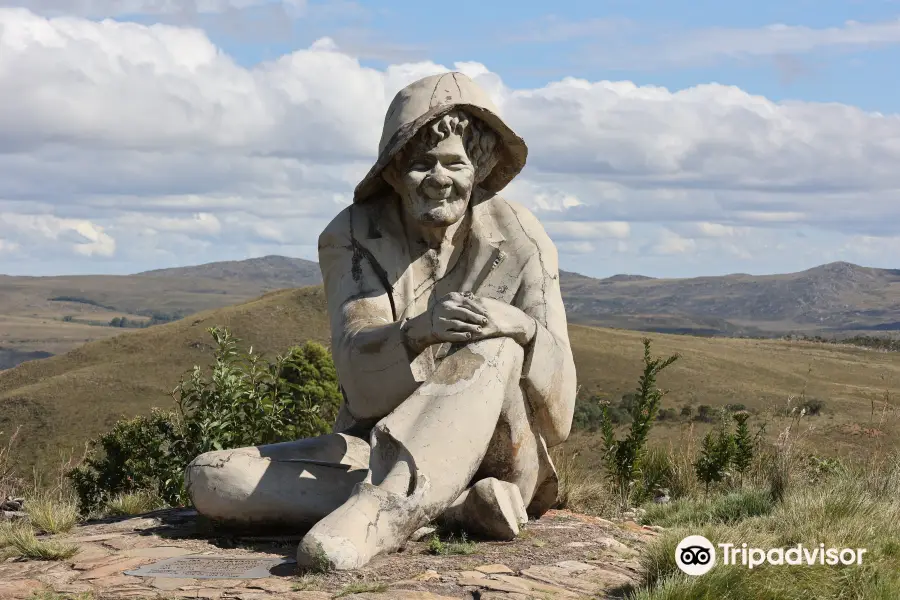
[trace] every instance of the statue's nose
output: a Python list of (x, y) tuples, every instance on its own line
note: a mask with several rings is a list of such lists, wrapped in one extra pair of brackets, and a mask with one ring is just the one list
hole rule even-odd
[(436, 170), (426, 178), (425, 182), (428, 187), (439, 189), (448, 187), (452, 184), (452, 180), (450, 177), (440, 170)]

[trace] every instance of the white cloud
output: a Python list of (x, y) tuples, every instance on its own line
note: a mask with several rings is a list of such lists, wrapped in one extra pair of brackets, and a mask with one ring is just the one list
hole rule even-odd
[[(349, 200), (354, 186), (372, 163), (386, 106), (398, 88), (422, 76), (447, 70), (447, 66), (426, 62), (393, 64), (382, 70), (365, 67), (329, 39), (248, 69), (217, 48), (201, 30), (173, 26), (41, 17), (22, 9), (0, 11), (0, 214), (0, 236), (6, 257), (15, 250), (16, 262), (0, 256), (0, 271), (32, 272), (52, 258), (60, 271), (114, 269), (133, 271), (179, 262), (242, 258), (252, 249), (298, 253), (314, 259), (316, 234)], [(530, 152), (527, 169), (504, 193), (535, 210), (566, 254), (600, 252), (617, 265), (592, 263), (581, 272), (603, 274), (608, 270), (637, 272), (665, 264), (645, 262), (644, 251), (705, 255), (712, 265), (722, 257), (753, 261), (766, 254), (753, 240), (771, 233), (783, 244), (796, 229), (828, 234), (832, 249), (861, 235), (877, 239), (900, 235), (900, 169), (900, 116), (866, 112), (848, 105), (772, 101), (734, 87), (711, 84), (676, 91), (630, 83), (565, 78), (537, 89), (512, 89), (481, 63), (465, 62), (451, 66), (476, 77), (500, 105), (508, 121), (528, 141)], [(811, 258), (823, 240), (813, 235), (805, 239)]]
[(109, 235), (104, 232), (104, 227), (85, 219), (67, 219), (45, 214), (39, 215), (0, 213), (0, 234), (7, 238), (20, 238), (13, 241), (6, 241), (10, 249), (17, 249), (26, 244), (30, 246), (47, 243), (48, 241), (57, 242), (77, 254), (87, 257), (111, 257), (116, 251), (116, 241)]
[(544, 220), (543, 225), (550, 236), (557, 240), (591, 240), (612, 238), (617, 239), (624, 239), (630, 236), (630, 225), (626, 222), (604, 222), (550, 221)]
[(697, 242), (693, 239), (684, 237), (670, 230), (663, 230), (657, 240), (648, 244), (646, 250), (653, 254), (670, 255), (686, 254), (693, 253), (697, 247)]

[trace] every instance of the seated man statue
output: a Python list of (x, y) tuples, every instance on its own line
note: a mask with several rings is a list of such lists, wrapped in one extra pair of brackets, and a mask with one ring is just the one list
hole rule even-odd
[(353, 203), (338, 214), (319, 237), (319, 253), (332, 335), (332, 349), (344, 400), (332, 434), (280, 444), (206, 453), (186, 467), (187, 485), (197, 511), (213, 520), (246, 526), (310, 527), (296, 552), (299, 566), (339, 569), (359, 568), (377, 554), (402, 548), (415, 531), (434, 520), (492, 539), (513, 539), (530, 516), (538, 518), (557, 501), (557, 477), (547, 449), (567, 439), (573, 418), (576, 378), (559, 284), (557, 251), (536, 218), (525, 208), (496, 195), (524, 166), (527, 150), (523, 141), (502, 121), (484, 91), (462, 73), (446, 73), (415, 81), (397, 94), (387, 111), (378, 160), (356, 189)]

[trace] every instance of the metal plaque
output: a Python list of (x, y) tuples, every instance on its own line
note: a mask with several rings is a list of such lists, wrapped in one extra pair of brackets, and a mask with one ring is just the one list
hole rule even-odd
[(125, 574), (135, 576), (169, 578), (206, 579), (246, 579), (265, 578), (273, 575), (272, 570), (279, 566), (294, 563), (295, 561), (281, 558), (246, 557), (196, 555), (171, 558), (155, 563), (143, 566), (137, 569), (125, 572)]

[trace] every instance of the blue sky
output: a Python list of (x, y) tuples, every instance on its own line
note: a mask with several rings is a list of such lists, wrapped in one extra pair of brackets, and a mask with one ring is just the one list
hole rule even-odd
[(900, 2), (835, 0), (747, 3), (659, 1), (526, 2), (461, 0), (447, 5), (411, 1), (325, 0), (0, 0), (0, 94), (9, 101), (0, 105), (0, 232), (0, 272), (14, 274), (116, 273), (273, 254), (316, 258), (316, 233), (348, 202), (354, 186), (373, 161), (383, 113), (395, 91), (415, 78), (450, 69), (466, 72), (492, 93), (509, 122), (530, 144), (529, 164), (504, 194), (536, 212), (559, 248), (562, 267), (599, 277), (624, 272), (676, 277), (737, 273), (793, 272), (837, 259), (894, 269), (900, 250), (900, 136)]
[[(309, 3), (310, 17), (295, 20), (290, 36), (281, 33), (282, 43), (265, 43), (252, 35), (238, 36), (210, 27), (211, 37), (246, 66), (271, 58), (327, 35), (353, 44), (354, 40), (375, 56), (363, 57), (364, 64), (383, 67), (391, 58), (424, 59), (446, 64), (458, 61), (478, 61), (500, 74), (511, 87), (538, 87), (566, 75), (594, 80), (627, 79), (636, 83), (678, 89), (711, 82), (734, 85), (777, 101), (791, 98), (852, 104), (873, 111), (895, 112), (900, 106), (900, 78), (893, 76), (900, 63), (900, 44), (822, 44), (800, 51), (778, 50), (778, 44), (760, 40), (759, 55), (709, 53), (707, 57), (668, 63), (662, 57), (646, 58), (698, 33), (727, 30), (748, 34), (777, 24), (814, 30), (843, 29), (848, 22), (875, 25), (900, 21), (900, 1), (812, 1), (736, 3), (707, 1), (685, 2), (632, 0), (610, 1), (527, 2), (462, 0), (453, 4), (453, 16), (439, 14), (429, 3), (401, 0), (378, 2), (362, 0), (341, 9), (330, 3)], [(638, 62), (629, 56), (637, 49), (643, 57)]]

